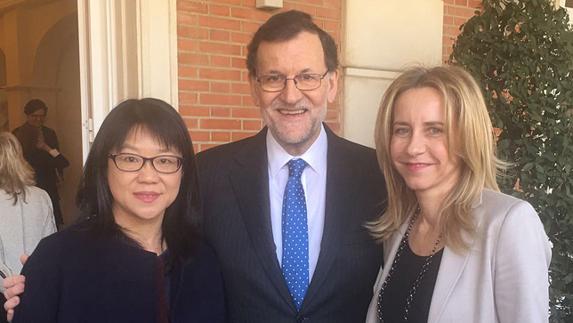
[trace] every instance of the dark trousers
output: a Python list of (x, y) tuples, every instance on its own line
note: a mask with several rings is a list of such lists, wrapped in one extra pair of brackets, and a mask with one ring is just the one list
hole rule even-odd
[(4, 308), (4, 303), (7, 301), (2, 293), (0, 293), (0, 323), (7, 323), (7, 318), (6, 316), (7, 314)]
[(61, 210), (59, 198), (57, 195), (56, 197), (51, 199), (52, 203), (56, 226), (58, 231), (62, 229), (63, 227), (63, 216)]
[(63, 228), (63, 216), (61, 211), (60, 202), (60, 198), (58, 193), (57, 188), (53, 187), (48, 188), (44, 186), (45, 187), (43, 187), (38, 184), (38, 188), (39, 187), (45, 190), (48, 194), (52, 203), (53, 210), (55, 221), (58, 231)]

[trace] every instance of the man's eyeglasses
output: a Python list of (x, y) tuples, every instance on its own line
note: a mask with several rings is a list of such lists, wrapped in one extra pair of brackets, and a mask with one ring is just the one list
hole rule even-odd
[(164, 174), (171, 174), (176, 172), (181, 168), (183, 160), (181, 157), (166, 155), (162, 155), (148, 158), (135, 154), (122, 153), (118, 154), (110, 154), (108, 157), (113, 160), (116, 167), (120, 170), (126, 172), (136, 172), (142, 169), (146, 161), (150, 161), (154, 169), (158, 172)]
[(297, 89), (301, 91), (308, 91), (316, 89), (321, 86), (321, 80), (329, 73), (328, 69), (324, 74), (306, 73), (302, 73), (297, 75), (292, 78), (288, 78), (284, 75), (280, 74), (273, 74), (263, 75), (256, 77), (256, 81), (260, 84), (261, 89), (266, 92), (279, 92), (283, 90), (286, 86), (286, 82), (292, 79)]

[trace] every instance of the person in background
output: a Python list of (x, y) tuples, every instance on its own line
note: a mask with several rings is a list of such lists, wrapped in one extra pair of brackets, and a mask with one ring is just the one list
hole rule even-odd
[[(8, 276), (19, 273), (22, 268), (20, 256), (31, 254), (41, 239), (56, 231), (50, 198), (44, 190), (34, 186), (34, 175), (33, 170), (23, 157), (22, 149), (16, 137), (8, 132), (0, 132), (0, 291), (4, 293), (3, 280)], [(5, 322), (6, 313), (1, 313), (0, 322)], [(0, 293), (0, 302), (5, 303), (4, 295)]]
[(109, 113), (98, 132), (87, 158), (77, 197), (78, 206), (85, 220), (42, 240), (23, 268), (22, 273), (25, 277), (25, 290), (14, 313), (13, 323), (131, 322), (146, 323), (186, 323), (193, 322), (216, 323), (224, 322), (226, 316), (222, 280), (217, 258), (200, 237), (199, 195), (192, 143), (185, 125), (178, 113), (168, 104), (160, 100), (148, 98), (139, 100), (128, 100), (120, 104)]
[(496, 158), (494, 132), (480, 89), (470, 74), (458, 67), (445, 66), (430, 68), (416, 68), (406, 71), (393, 82), (383, 96), (376, 124), (376, 145), (379, 163), (387, 181), (388, 203), (386, 211), (371, 227), (373, 235), (384, 243), (384, 267), (380, 269), (368, 313), (367, 322), (403, 322), (534, 323), (547, 322), (549, 313), (548, 290), (549, 286), (548, 269), (551, 257), (551, 246), (538, 215), (529, 203), (499, 192), (496, 177), (505, 164)]
[(68, 160), (63, 156), (59, 150), (59, 143), (55, 131), (49, 128), (44, 125), (48, 108), (44, 102), (38, 99), (31, 99), (24, 107), (24, 112), (27, 117), (27, 122), (12, 131), (22, 145), (25, 158), (34, 170), (35, 174), (36, 185), (48, 193), (52, 202), (56, 224), (59, 229), (63, 224), (63, 218), (60, 207), (60, 200), (58, 192), (58, 183), (63, 177), (63, 169), (69, 166)]

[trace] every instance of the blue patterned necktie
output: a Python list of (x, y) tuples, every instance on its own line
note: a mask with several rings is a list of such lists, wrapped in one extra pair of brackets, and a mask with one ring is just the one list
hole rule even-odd
[(307, 211), (304, 192), (301, 181), (301, 176), (304, 169), (307, 165), (305, 161), (301, 159), (293, 159), (288, 162), (289, 172), (289, 176), (284, 193), (282, 211), (282, 269), (284, 277), (291, 295), (298, 310), (300, 309), (309, 284), (309, 266), (307, 216)]

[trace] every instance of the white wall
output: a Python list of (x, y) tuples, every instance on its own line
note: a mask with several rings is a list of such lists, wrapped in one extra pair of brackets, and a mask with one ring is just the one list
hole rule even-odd
[(397, 75), (399, 71), (408, 66), (421, 64), (428, 65), (436, 65), (441, 63), (442, 51), (443, 0), (354, 0), (346, 2), (345, 18), (345, 32), (342, 49), (344, 86), (343, 111), (343, 136), (355, 142), (374, 147), (374, 124), (380, 99), (385, 89)]
[(566, 8), (565, 9), (567, 10), (569, 16), (570, 22), (572, 25), (573, 23), (573, 8), (565, 7), (565, 0), (556, 0), (556, 4)]

